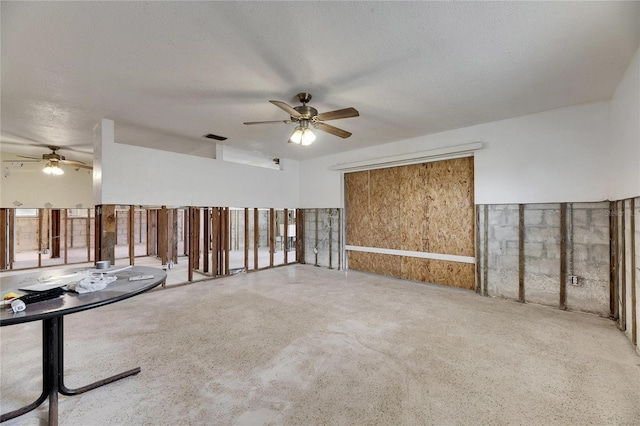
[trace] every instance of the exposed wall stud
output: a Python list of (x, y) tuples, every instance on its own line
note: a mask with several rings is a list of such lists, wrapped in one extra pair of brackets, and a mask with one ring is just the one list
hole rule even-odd
[(635, 210), (635, 200), (633, 197), (630, 201), (630, 236), (631, 240), (630, 245), (631, 252), (630, 256), (631, 264), (631, 278), (630, 282), (631, 292), (631, 316), (630, 316), (632, 327), (631, 333), (632, 337), (632, 344), (637, 345), (638, 324), (637, 307), (637, 285), (636, 272), (637, 268), (636, 261), (636, 226), (637, 214)]
[(288, 252), (289, 248), (288, 237), (288, 209), (284, 209), (283, 212), (284, 212), (283, 225), (283, 235), (281, 236), (283, 239), (282, 245), (283, 249), (283, 254), (284, 264), (288, 264)]
[(249, 271), (249, 209), (244, 207), (244, 245), (243, 243), (244, 249), (244, 265), (245, 271)]
[(296, 258), (297, 262), (302, 264), (306, 263), (305, 258), (305, 249), (304, 216), (304, 209), (297, 209), (296, 212)]
[(525, 226), (524, 223), (524, 205), (519, 203), (519, 302), (524, 303), (525, 301), (525, 284), (524, 280), (525, 272), (524, 241)]
[(69, 238), (68, 237), (69, 231), (68, 233), (69, 228), (68, 219), (68, 211), (69, 210), (65, 209), (62, 211), (64, 215), (64, 264), (66, 265), (68, 262), (68, 250), (69, 252), (68, 242)]
[(7, 251), (8, 244), (7, 225), (8, 213), (8, 209), (4, 208), (0, 208), (0, 269), (4, 270), (8, 269), (8, 249)]
[(488, 206), (486, 203), (484, 206), (484, 227), (483, 231), (484, 235), (483, 237), (484, 241), (483, 248), (483, 278), (482, 282), (483, 286), (483, 295), (488, 297), (488, 258), (489, 254), (488, 249), (488, 230), (489, 226), (488, 213)]
[(610, 312), (612, 319), (617, 320), (619, 319), (619, 311), (618, 296), (619, 292), (618, 281), (618, 253), (619, 249), (618, 240), (618, 225), (617, 204), (614, 200), (609, 203), (610, 242)]
[(476, 293), (481, 295), (482, 291), (481, 270), (481, 261), (480, 238), (480, 209), (478, 205), (476, 205), (475, 208), (476, 227), (475, 244), (476, 271)]
[(275, 240), (275, 210), (272, 208), (270, 208), (269, 213), (269, 249), (270, 259), (269, 266), (272, 267), (274, 266), (274, 262)]
[(203, 239), (204, 239), (202, 251), (203, 259), (203, 267), (202, 269), (204, 273), (209, 273), (209, 252), (210, 230), (210, 219), (209, 208), (202, 209), (203, 221)]
[(315, 266), (318, 266), (318, 240), (319, 228), (318, 223), (319, 209), (315, 208), (315, 231), (314, 246), (315, 262)]
[(621, 306), (619, 326), (622, 331), (626, 330), (627, 319), (626, 304), (626, 228), (626, 209), (625, 200), (619, 202), (620, 226), (620, 262), (619, 283), (621, 291), (620, 292), (620, 302)]
[(168, 243), (168, 215), (166, 206), (162, 206), (158, 213), (158, 221), (157, 225), (158, 233), (158, 254), (160, 258), (162, 266), (168, 264), (168, 255), (167, 251)]
[(135, 205), (129, 206), (128, 229), (128, 237), (129, 255), (129, 259), (130, 265), (134, 265), (135, 251), (135, 243), (134, 239), (135, 231)]
[(259, 270), (259, 251), (258, 253), (259, 247), (259, 212), (258, 208), (253, 208), (254, 214), (253, 220), (254, 226), (254, 270)]
[[(9, 269), (13, 269), (13, 266), (15, 258), (15, 209), (8, 209), (8, 229), (9, 237), (8, 246), (7, 251), (8, 249), (8, 255)], [(89, 237), (88, 232), (86, 237)], [(3, 260), (6, 257), (2, 257)]]
[(560, 277), (559, 308), (563, 310), (567, 310), (567, 296), (566, 292), (567, 276), (567, 246), (566, 242), (567, 226), (567, 203), (561, 203), (560, 208)]

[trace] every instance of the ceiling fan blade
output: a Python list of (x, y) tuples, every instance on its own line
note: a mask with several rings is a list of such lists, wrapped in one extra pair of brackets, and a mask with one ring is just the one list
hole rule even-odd
[(29, 156), (17, 155), (17, 157), (28, 159), (38, 160), (41, 161), (42, 159), (42, 157), (35, 157)]
[(286, 112), (293, 117), (297, 118), (301, 118), (301, 114), (292, 107), (285, 103), (280, 101), (270, 100), (269, 102), (277, 106)]
[(350, 107), (351, 108), (346, 108), (323, 113), (317, 115), (317, 119), (321, 121), (325, 121), (338, 119), (345, 118), (355, 117), (359, 116), (359, 112), (354, 108)]
[(349, 132), (327, 124), (318, 122), (313, 124), (316, 129), (329, 133), (342, 138), (347, 138), (349, 137), (353, 134)]
[(83, 168), (92, 170), (93, 168), (92, 166), (82, 162), (67, 160), (59, 160), (60, 163), (74, 167)]
[(246, 125), (266, 124), (282, 123), (289, 124), (293, 122), (290, 120), (275, 120), (273, 121), (262, 121), (246, 122), (242, 123)]
[[(43, 161), (38, 159), (32, 158), (34, 159), (22, 160), (16, 159), (6, 160), (2, 160), (2, 162), (15, 163), (13, 162), (20, 163), (35, 163)], [(22, 157), (25, 158), (29, 158), (27, 157)]]

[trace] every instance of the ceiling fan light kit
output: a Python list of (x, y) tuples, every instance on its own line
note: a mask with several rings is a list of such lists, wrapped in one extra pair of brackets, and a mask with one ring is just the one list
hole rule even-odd
[(50, 160), (42, 171), (46, 174), (57, 176), (64, 174), (64, 171), (55, 163), (51, 161)]
[[(81, 168), (92, 170), (92, 166), (79, 161), (68, 160), (63, 156), (56, 153), (61, 147), (50, 145), (46, 147), (52, 151), (50, 154), (43, 154), (41, 158), (28, 156), (18, 155), (18, 157), (28, 159), (20, 161), (21, 167), (23, 162), (46, 162), (46, 165), (43, 170), (45, 174), (57, 176), (64, 174), (64, 173), (59, 164), (63, 164), (74, 167), (77, 170)], [(5, 161), (10, 161), (16, 164), (15, 160), (2, 160)]]
[(315, 141), (316, 137), (314, 133), (308, 127), (308, 121), (304, 120), (300, 122), (300, 125), (295, 128), (294, 131), (289, 140), (290, 143), (299, 144), (306, 146), (311, 145)]
[(297, 124), (289, 140), (290, 143), (306, 146), (310, 145), (315, 141), (316, 137), (309, 127), (310, 123), (315, 129), (329, 133), (342, 138), (346, 138), (351, 137), (352, 133), (324, 123), (325, 121), (359, 116), (359, 112), (354, 108), (346, 108), (319, 114), (315, 108), (306, 105), (312, 98), (311, 94), (307, 93), (300, 93), (296, 96), (303, 105), (292, 107), (285, 103), (280, 101), (270, 100), (271, 103), (285, 111), (290, 115), (290, 120), (261, 121), (255, 122), (243, 122), (246, 125), (282, 123), (288, 124), (293, 123)]

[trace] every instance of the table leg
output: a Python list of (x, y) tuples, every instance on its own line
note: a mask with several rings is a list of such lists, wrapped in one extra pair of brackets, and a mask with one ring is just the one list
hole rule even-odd
[(141, 370), (140, 366), (135, 368), (95, 382), (88, 385), (77, 388), (69, 388), (64, 385), (64, 342), (63, 319), (61, 316), (59, 319), (57, 353), (58, 353), (57, 360), (58, 364), (56, 369), (58, 374), (57, 383), (60, 393), (68, 396), (80, 394), (96, 388), (133, 375), (139, 374)]
[(42, 375), (43, 387), (41, 395), (32, 403), (19, 409), (0, 415), (0, 422), (3, 422), (25, 414), (31, 411), (39, 406), (46, 400), (50, 393), (51, 383), (50, 379), (51, 373), (50, 375), (51, 366), (49, 361), (50, 347), (50, 339), (48, 338), (49, 328), (50, 328), (43, 320), (42, 339)]

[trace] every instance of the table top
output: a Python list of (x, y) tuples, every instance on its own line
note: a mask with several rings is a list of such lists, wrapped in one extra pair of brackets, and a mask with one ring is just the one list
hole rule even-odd
[[(4, 326), (60, 316), (94, 308), (116, 302), (140, 294), (157, 286), (166, 280), (167, 274), (160, 269), (143, 266), (133, 266), (126, 269), (114, 272), (117, 280), (109, 284), (102, 290), (94, 292), (80, 294), (73, 292), (65, 292), (62, 296), (44, 301), (28, 304), (25, 311), (14, 313), (6, 307), (0, 309), (0, 326)], [(25, 286), (38, 283), (38, 278), (61, 276), (88, 269), (86, 268), (70, 268), (55, 270), (44, 270), (7, 277), (3, 277), (0, 286), (2, 294), (13, 291), (19, 294), (28, 293), (19, 289)], [(142, 275), (153, 275), (154, 278), (129, 282), (129, 277), (135, 277)]]

